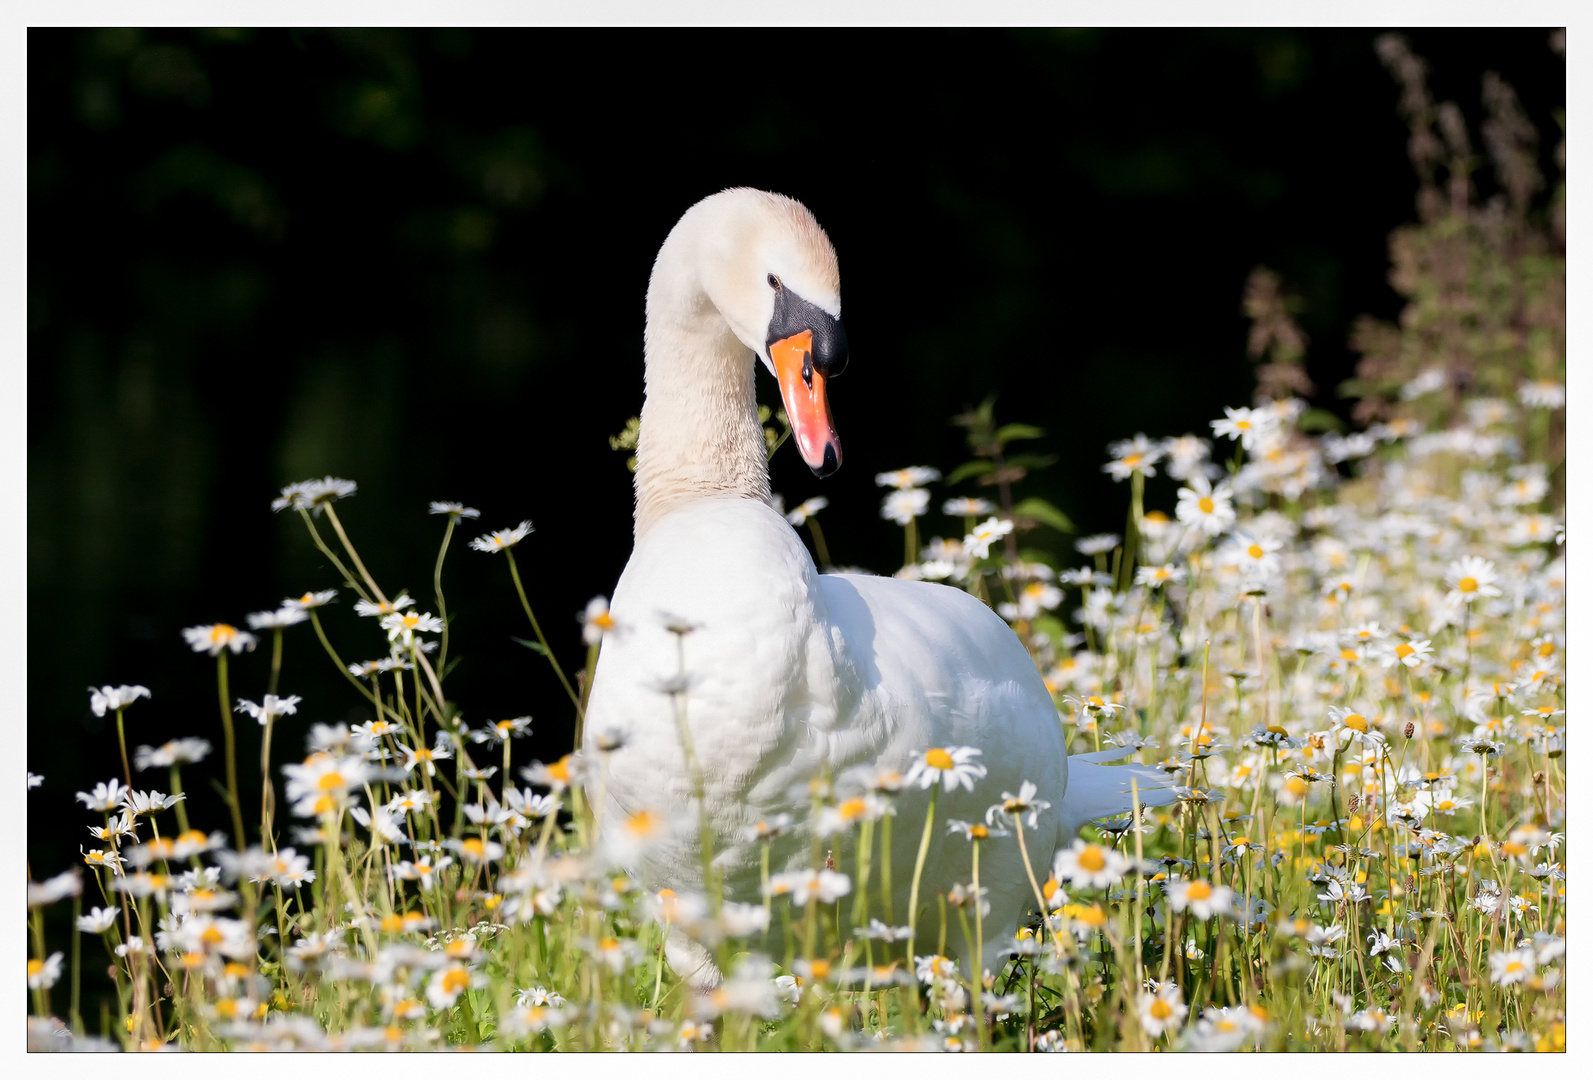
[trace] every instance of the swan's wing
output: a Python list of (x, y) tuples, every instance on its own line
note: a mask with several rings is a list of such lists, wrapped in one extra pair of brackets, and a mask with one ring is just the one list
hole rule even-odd
[(1140, 807), (1167, 805), (1177, 800), (1176, 788), (1160, 770), (1132, 763), (1114, 767), (1103, 764), (1126, 756), (1134, 751), (1126, 747), (1070, 756), (1068, 791), (1062, 807), (1063, 838), (1073, 836), (1086, 821), (1132, 812), (1136, 797)]

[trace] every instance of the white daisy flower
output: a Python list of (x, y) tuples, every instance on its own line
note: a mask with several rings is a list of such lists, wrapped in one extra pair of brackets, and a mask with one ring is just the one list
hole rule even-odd
[(524, 520), (519, 525), (509, 529), (498, 530), (470, 541), (470, 548), (487, 553), (494, 553), (511, 548), (519, 543), (534, 530), (530, 520)]
[(910, 786), (916, 783), (921, 789), (927, 789), (939, 781), (947, 791), (954, 791), (959, 785), (972, 792), (974, 780), (984, 777), (988, 770), (972, 758), (982, 755), (982, 750), (970, 747), (930, 748), (915, 757), (904, 780), (905, 785)]

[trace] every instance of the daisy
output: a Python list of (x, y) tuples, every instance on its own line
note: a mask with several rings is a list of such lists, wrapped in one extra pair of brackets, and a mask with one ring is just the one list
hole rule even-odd
[(1096, 534), (1076, 540), (1075, 547), (1078, 552), (1087, 556), (1092, 556), (1111, 552), (1121, 542), (1121, 538), (1115, 534)]
[(1190, 478), (1189, 485), (1178, 490), (1178, 502), (1175, 513), (1179, 522), (1198, 531), (1208, 537), (1218, 536), (1233, 526), (1237, 516), (1232, 504), (1232, 488), (1226, 481), (1213, 487), (1205, 476), (1197, 474)]
[(1227, 551), (1229, 559), (1245, 573), (1261, 576), (1272, 576), (1280, 567), (1280, 558), (1277, 553), (1282, 547), (1281, 541), (1274, 538), (1257, 536), (1244, 533), (1236, 533)]
[(916, 488), (908, 488), (892, 491), (882, 502), (881, 517), (904, 526), (917, 517), (925, 514), (929, 500), (929, 494), (927, 490)]
[(428, 513), (434, 515), (446, 514), (455, 520), (466, 518), (472, 519), (479, 518), (480, 514), (479, 510), (467, 507), (458, 502), (436, 501), (430, 501)]
[(986, 823), (993, 825), (995, 820), (1012, 821), (1020, 820), (1027, 814), (1027, 826), (1031, 829), (1037, 829), (1038, 815), (1050, 807), (1051, 803), (1036, 798), (1038, 787), (1033, 783), (1024, 779), (1020, 785), (1020, 790), (1018, 794), (1002, 792), (1002, 803), (987, 808)]
[(877, 474), (875, 478), (878, 486), (895, 488), (899, 491), (917, 488), (941, 478), (941, 473), (933, 468), (920, 466), (901, 469)]
[(1080, 887), (1095, 888), (1106, 888), (1119, 882), (1130, 868), (1130, 860), (1112, 849), (1089, 843), (1081, 838), (1076, 838), (1071, 847), (1058, 851), (1054, 859), (1052, 877), (1059, 881), (1068, 881)]
[(479, 743), (494, 742), (501, 744), (508, 741), (512, 738), (530, 734), (531, 727), (531, 716), (522, 716), (515, 718), (497, 721), (478, 731), (471, 732), (472, 741)]
[(993, 514), (996, 508), (994, 504), (987, 500), (979, 498), (957, 497), (946, 501), (942, 507), (942, 511), (945, 515), (955, 517), (976, 517)]
[(1190, 434), (1179, 437), (1166, 439), (1162, 444), (1162, 450), (1168, 460), (1167, 472), (1175, 479), (1190, 480), (1197, 476), (1203, 476), (1206, 463), (1209, 459), (1211, 448), (1209, 441)]
[(1505, 986), (1525, 982), (1534, 972), (1536, 965), (1536, 958), (1531, 947), (1501, 952), (1491, 952), (1490, 957), (1490, 980), (1498, 985)]
[(580, 763), (577, 757), (571, 753), (550, 764), (535, 762), (520, 771), (522, 778), (535, 785), (550, 788), (555, 792), (562, 792), (568, 789), (574, 780), (579, 779)]
[(1522, 383), (1518, 389), (1518, 398), (1522, 404), (1530, 408), (1560, 409), (1565, 405), (1567, 398), (1565, 385), (1552, 379), (1541, 379), (1535, 381)]
[(524, 520), (519, 525), (509, 529), (500, 530), (477, 538), (470, 542), (470, 548), (487, 553), (494, 553), (512, 548), (533, 531), (532, 523), (528, 520)]
[(911, 786), (916, 782), (921, 789), (928, 789), (937, 782), (942, 782), (946, 791), (954, 791), (959, 785), (971, 792), (975, 780), (986, 775), (986, 767), (972, 760), (976, 756), (981, 756), (983, 751), (970, 747), (931, 748), (915, 757), (904, 780), (904, 785)]
[(806, 500), (795, 509), (786, 514), (786, 518), (791, 525), (799, 528), (804, 525), (821, 510), (829, 505), (827, 498), (818, 496)]
[(81, 895), (82, 885), (81, 872), (76, 868), (72, 868), (41, 883), (28, 882), (27, 891), (27, 903), (29, 907), (48, 905), (67, 897), (75, 897)]
[(274, 512), (289, 508), (302, 511), (309, 510), (318, 516), (324, 507), (339, 499), (353, 496), (358, 489), (355, 482), (327, 476), (320, 480), (312, 480), (293, 483), (281, 489), (281, 495), (271, 503)]
[(407, 592), (402, 592), (391, 601), (374, 602), (362, 599), (356, 601), (355, 606), (356, 613), (362, 616), (386, 616), (414, 605), (415, 601), (407, 595)]
[(294, 715), (301, 698), (295, 695), (280, 699), (274, 695), (267, 694), (260, 705), (244, 699), (238, 699), (235, 711), (247, 713), (258, 721), (263, 728), (269, 720), (286, 715)]
[(1334, 734), (1342, 742), (1346, 740), (1361, 741), (1375, 744), (1383, 741), (1383, 737), (1372, 725), (1365, 716), (1348, 708), (1330, 705), (1328, 712), (1330, 721), (1335, 725)]
[(1255, 450), (1259, 439), (1270, 433), (1276, 422), (1274, 414), (1268, 411), (1243, 407), (1237, 409), (1225, 407), (1225, 417), (1209, 422), (1215, 436), (1238, 440), (1246, 451)]
[(1214, 914), (1230, 914), (1233, 909), (1233, 892), (1227, 886), (1213, 885), (1206, 881), (1178, 878), (1168, 881), (1163, 888), (1174, 911), (1183, 911), (1187, 908), (1201, 921), (1209, 920)]
[(276, 611), (252, 612), (246, 617), (251, 630), (280, 629), (306, 621), (308, 617), (307, 610), (296, 606), (285, 606)]
[(63, 955), (60, 951), (50, 955), (47, 960), (29, 959), (27, 963), (27, 982), (30, 989), (39, 990), (53, 987), (62, 973)]
[(339, 756), (317, 751), (300, 764), (286, 764), (281, 769), (288, 778), (285, 795), (296, 815), (310, 817), (336, 813), (350, 792), (359, 789), (372, 774), (372, 770), (362, 756)]
[(811, 898), (820, 903), (832, 903), (851, 892), (851, 880), (846, 874), (829, 870), (816, 871), (809, 869), (774, 874), (770, 876), (765, 892), (767, 896), (790, 895), (792, 904), (798, 907), (805, 906)]
[(967, 840), (974, 841), (1011, 835), (1008, 830), (975, 822), (971, 823), (954, 819), (947, 821), (948, 833), (959, 833)]
[(982, 559), (988, 557), (990, 545), (995, 541), (1013, 532), (1013, 524), (1010, 520), (1000, 519), (993, 516), (975, 527), (973, 531), (964, 538), (963, 547), (969, 557)]
[(120, 910), (114, 907), (102, 908), (97, 906), (92, 908), (88, 915), (80, 916), (76, 921), (77, 928), (83, 933), (104, 933), (113, 927), (120, 915)]
[(414, 748), (400, 745), (399, 749), (405, 754), (404, 768), (406, 772), (413, 772), (417, 766), (424, 766), (428, 778), (436, 775), (436, 761), (451, 759), (451, 753), (442, 732), (438, 732), (439, 737), (434, 747), (428, 749), (424, 747)]
[(1183, 568), (1168, 564), (1164, 565), (1141, 566), (1136, 569), (1134, 584), (1147, 586), (1153, 589), (1172, 583), (1182, 582), (1187, 573)]
[(615, 629), (615, 621), (610, 613), (608, 601), (604, 596), (598, 596), (591, 599), (583, 612), (577, 617), (582, 624), (582, 635), (584, 643), (590, 646), (597, 645), (601, 642), (605, 634)]
[(134, 768), (140, 771), (152, 768), (197, 763), (208, 755), (212, 747), (207, 740), (196, 738), (184, 738), (170, 741), (157, 748), (141, 745), (136, 748), (134, 758)]
[(444, 628), (443, 620), (429, 613), (407, 612), (396, 612), (381, 618), (379, 625), (387, 631), (390, 642), (401, 641), (405, 648), (409, 648), (413, 643), (415, 633), (440, 633)]
[(258, 642), (254, 636), (225, 623), (196, 626), (184, 629), (182, 633), (194, 652), (207, 652), (213, 657), (219, 655), (223, 649), (230, 649), (234, 655), (246, 649), (252, 651)]
[(297, 608), (305, 611), (327, 605), (335, 599), (337, 592), (336, 588), (317, 592), (313, 591), (307, 592), (296, 598), (283, 599), (282, 608)]
[(1146, 476), (1156, 476), (1154, 463), (1162, 457), (1163, 449), (1140, 433), (1130, 440), (1123, 440), (1111, 444), (1108, 449), (1113, 459), (1101, 468), (1119, 482), (1137, 473)]
[(185, 800), (186, 795), (181, 793), (169, 796), (157, 791), (142, 792), (124, 789), (121, 805), (128, 812), (136, 816), (157, 813)]
[(1445, 576), (1445, 583), (1452, 589), (1446, 598), (1450, 603), (1462, 602), (1468, 604), (1481, 597), (1499, 597), (1502, 591), (1493, 583), (1498, 579), (1494, 562), (1475, 556), (1467, 556), (1450, 564)]
[(422, 889), (428, 890), (433, 887), (433, 877), (440, 875), (441, 871), (452, 865), (454, 860), (450, 857), (444, 856), (434, 862), (431, 856), (421, 856), (412, 862), (407, 860), (401, 862), (391, 869), (392, 876), (399, 879), (419, 882)]
[(120, 711), (140, 698), (147, 698), (151, 696), (150, 692), (146, 687), (123, 685), (115, 688), (107, 686), (96, 689), (90, 687), (91, 699), (91, 708), (96, 716), (104, 717), (107, 711)]
[(1390, 668), (1400, 665), (1410, 668), (1417, 668), (1430, 656), (1432, 649), (1430, 640), (1413, 638), (1406, 641), (1399, 642), (1383, 651), (1381, 655), (1383, 666)]
[(1154, 993), (1140, 993), (1138, 1001), (1138, 1008), (1140, 1023), (1146, 1034), (1153, 1039), (1169, 1032), (1177, 1032), (1188, 1012), (1188, 1007), (1183, 1003), (1181, 990), (1175, 983), (1168, 981), (1160, 984)]

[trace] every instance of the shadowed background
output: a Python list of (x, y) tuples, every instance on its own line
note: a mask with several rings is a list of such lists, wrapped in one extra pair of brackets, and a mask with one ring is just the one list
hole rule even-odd
[[(268, 510), (281, 484), (331, 473), (361, 485), (340, 509), (369, 568), (390, 594), (405, 586), (431, 611), (430, 577), (443, 520), (425, 515), (428, 499), (463, 500), (484, 515), (457, 537), (445, 579), (460, 665), (449, 683), (472, 725), (530, 712), (536, 734), (515, 746), (517, 764), (567, 750), (573, 718), (545, 663), (511, 640), (528, 635), (502, 559), (465, 550), (469, 536), (531, 518), (538, 529), (518, 550), (534, 605), (568, 671), (585, 659), (573, 614), (613, 585), (630, 550), (631, 475), (607, 442), (641, 406), (643, 294), (656, 248), (685, 207), (719, 188), (743, 183), (792, 194), (812, 208), (839, 250), (852, 366), (831, 389), (846, 465), (821, 483), (785, 447), (772, 468), (788, 506), (822, 492), (832, 503), (821, 517), (835, 562), (889, 573), (901, 563), (901, 530), (879, 518), (875, 472), (918, 463), (949, 470), (968, 456), (950, 416), (997, 392), (997, 418), (1045, 427), (1035, 449), (1060, 456), (1019, 488), (1057, 504), (1084, 532), (1120, 529), (1127, 495), (1100, 471), (1108, 440), (1208, 432), (1207, 421), (1253, 392), (1239, 295), (1252, 266), (1270, 265), (1298, 296), (1317, 408), (1348, 415), (1335, 390), (1355, 365), (1345, 339), (1356, 315), (1396, 316), (1400, 302), (1386, 283), (1386, 234), (1415, 213), (1396, 85), (1374, 58), (1371, 33), (1240, 32), (854, 33), (31, 31), (29, 38), (28, 768), (48, 778), (30, 797), (29, 865), (38, 880), (72, 865), (88, 819), (71, 795), (119, 772), (114, 724), (89, 712), (89, 684), (144, 683), (154, 696), (128, 710), (128, 746), (199, 734), (221, 747), (212, 660), (189, 652), (179, 630), (275, 607), (283, 597), (342, 584), (294, 518)], [(1540, 133), (1547, 172), (1566, 76), (1543, 31), (1413, 32), (1436, 98), (1458, 101), (1476, 127), (1484, 70), (1513, 83)], [(277, 760), (299, 756), (308, 725), (364, 716), (305, 625), (288, 631), (281, 691), (306, 700), (280, 727)], [(385, 644), (344, 593), (323, 620), (346, 661), (378, 657)], [(213, 758), (186, 776), (195, 823), (224, 829)], [(241, 716), (239, 754), (246, 820), (258, 804), (258, 727)], [(260, 699), (269, 661), (266, 649), (233, 662), (232, 696)], [(923, 533), (956, 535), (938, 488)], [(1173, 486), (1157, 478), (1147, 504), (1170, 510)], [(1029, 542), (1071, 553), (1071, 540), (1043, 530)], [(163, 769), (134, 783), (165, 788)]]

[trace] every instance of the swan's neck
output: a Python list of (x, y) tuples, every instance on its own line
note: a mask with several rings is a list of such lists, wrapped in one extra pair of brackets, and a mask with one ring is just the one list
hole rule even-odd
[(732, 332), (689, 271), (690, 263), (673, 234), (660, 254), (649, 289), (645, 345), (645, 399), (640, 418), (636, 476), (636, 536), (641, 536), (660, 516), (684, 502), (705, 496), (733, 495), (768, 503), (770, 496), (764, 437), (756, 415), (754, 356)]

